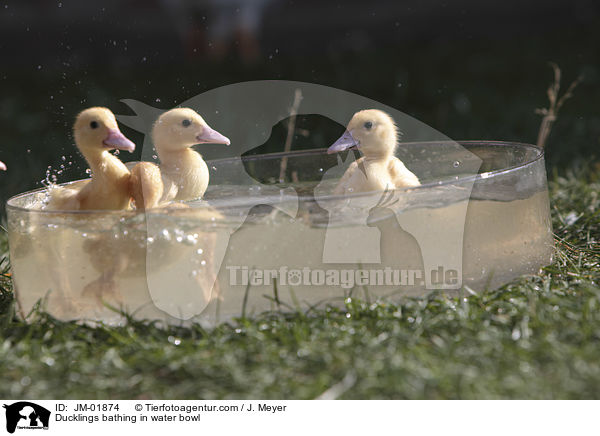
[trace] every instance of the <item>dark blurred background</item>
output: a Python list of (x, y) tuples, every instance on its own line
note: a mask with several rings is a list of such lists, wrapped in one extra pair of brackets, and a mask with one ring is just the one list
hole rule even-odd
[[(127, 97), (166, 109), (204, 91), (235, 82), (263, 79), (298, 80), (326, 85), (357, 93), (404, 111), (454, 139), (487, 139), (535, 142), (541, 117), (533, 111), (547, 105), (546, 90), (553, 77), (548, 61), (555, 61), (563, 71), (563, 88), (582, 73), (585, 78), (562, 110), (547, 144), (548, 167), (560, 171), (578, 161), (594, 159), (600, 145), (600, 4), (595, 0), (532, 1), (422, 0), (395, 1), (239, 0), (19, 1), (0, 1), (0, 157), (10, 169), (0, 175), (0, 202), (19, 192), (40, 186), (49, 166), (60, 182), (84, 176), (85, 165), (75, 151), (70, 130), (75, 114), (86, 106), (103, 105), (122, 115), (130, 111), (119, 100)], [(124, 127), (123, 132), (139, 143), (142, 136)]]

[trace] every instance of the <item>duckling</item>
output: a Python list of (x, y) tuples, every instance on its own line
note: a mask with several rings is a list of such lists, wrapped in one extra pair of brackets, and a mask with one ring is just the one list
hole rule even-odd
[(209, 182), (209, 174), (207, 165), (200, 154), (191, 148), (195, 144), (213, 143), (230, 145), (230, 140), (221, 134), (209, 127), (202, 117), (190, 108), (176, 108), (162, 114), (155, 123), (152, 132), (154, 143), (160, 162), (160, 167), (148, 162), (141, 162), (133, 168), (130, 188), (132, 196), (138, 209), (145, 209), (152, 208), (173, 200), (186, 201), (201, 198), (206, 190)]
[(355, 192), (383, 191), (387, 189), (416, 186), (420, 185), (419, 179), (410, 171), (406, 167), (403, 162), (394, 156), (396, 150), (398, 131), (393, 119), (383, 111), (372, 109), (356, 112), (348, 125), (345, 133), (332, 145), (327, 150), (328, 154), (335, 153), (354, 148), (359, 150), (363, 156), (351, 164), (342, 177), (334, 190), (334, 195), (338, 195)]
[(7, 169), (6, 165), (1, 161), (0, 162), (0, 170), (6, 171)]
[(92, 174), (91, 180), (75, 184), (71, 187), (62, 187), (52, 186), (50, 193), (50, 198), (46, 210), (111, 210), (128, 209), (130, 201), (129, 187), (130, 177), (130, 172), (118, 158), (109, 153), (110, 149), (125, 150), (133, 153), (136, 145), (124, 136), (120, 131), (113, 113), (108, 109), (100, 107), (93, 107), (82, 111), (76, 118), (74, 125), (74, 138), (77, 147), (88, 163)]

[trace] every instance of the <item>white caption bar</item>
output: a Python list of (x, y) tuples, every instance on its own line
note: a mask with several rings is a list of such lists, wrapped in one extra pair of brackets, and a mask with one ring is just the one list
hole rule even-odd
[(534, 434), (557, 435), (586, 433), (597, 428), (596, 411), (599, 403), (591, 401), (568, 402), (564, 401), (259, 401), (150, 401), (144, 400), (86, 401), (0, 400), (4, 407), (0, 420), (0, 434), (33, 435), (39, 434), (36, 430), (44, 430), (41, 434), (89, 436), (144, 431), (187, 434), (204, 434), (210, 430), (222, 434), (259, 434), (263, 435), (302, 434), (328, 434), (361, 435), (383, 432), (390, 434), (497, 435), (516, 434)]

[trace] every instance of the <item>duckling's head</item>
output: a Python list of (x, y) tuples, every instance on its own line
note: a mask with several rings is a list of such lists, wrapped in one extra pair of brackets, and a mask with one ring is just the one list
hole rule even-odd
[(230, 140), (210, 127), (208, 125), (200, 115), (193, 110), (188, 108), (177, 108), (168, 111), (162, 114), (155, 123), (152, 131), (154, 142), (158, 152), (168, 152), (179, 151), (197, 144), (209, 143), (230, 145)]
[(0, 162), (0, 170), (6, 171), (7, 168), (5, 164), (1, 161)]
[(380, 110), (372, 109), (359, 111), (355, 113), (348, 125), (345, 133), (332, 145), (327, 149), (329, 154), (343, 151), (355, 147), (359, 149), (365, 157), (385, 157), (393, 155), (397, 144), (398, 131), (393, 119), (386, 113)]
[(77, 117), (74, 126), (74, 135), (75, 141), (78, 147), (84, 155), (92, 153), (96, 153), (111, 149), (125, 150), (131, 152), (135, 150), (135, 144), (124, 136), (119, 129), (114, 115), (109, 109), (100, 107), (93, 107), (82, 111)]

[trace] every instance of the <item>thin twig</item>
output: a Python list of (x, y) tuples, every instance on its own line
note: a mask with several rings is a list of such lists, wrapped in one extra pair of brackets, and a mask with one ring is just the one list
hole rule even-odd
[(540, 147), (544, 147), (553, 125), (556, 120), (559, 111), (565, 102), (567, 100), (573, 96), (573, 92), (576, 87), (582, 80), (583, 76), (581, 75), (574, 81), (570, 85), (565, 93), (559, 98), (561, 75), (561, 71), (557, 64), (551, 62), (550, 64), (554, 71), (554, 81), (549, 87), (547, 91), (549, 102), (549, 107), (547, 108), (536, 109), (536, 113), (544, 116), (543, 117), (538, 134), (537, 145)]
[[(288, 123), (287, 134), (285, 143), (284, 148), (284, 152), (288, 153), (291, 149), (291, 146), (295, 130), (296, 117), (298, 112), (298, 108), (302, 99), (302, 93), (300, 89), (296, 89), (292, 106), (290, 110), (290, 115)], [(288, 158), (284, 156), (281, 161), (280, 167), (279, 182), (282, 183), (285, 181), (285, 175), (287, 168)]]

